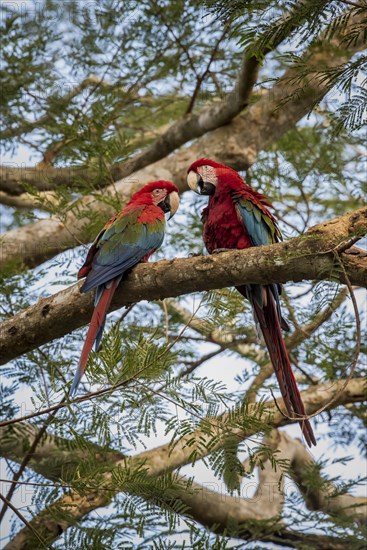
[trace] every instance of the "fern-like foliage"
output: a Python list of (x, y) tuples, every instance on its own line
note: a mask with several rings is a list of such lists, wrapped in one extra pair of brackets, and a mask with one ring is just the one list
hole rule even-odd
[[(309, 0), (286, 2), (273, 2), (209, 0), (206, 4), (208, 10), (223, 20), (231, 23), (236, 26), (236, 32), (242, 45), (249, 56), (253, 55), (261, 60), (267, 52), (279, 48), (282, 52), (286, 51), (288, 59), (297, 65), (299, 80), (310, 74), (308, 59), (294, 53), (295, 49), (302, 51), (305, 45), (317, 48), (322, 44), (328, 44), (332, 51), (334, 40), (337, 36), (341, 46), (346, 52), (354, 47), (364, 37), (367, 23), (367, 9), (362, 3), (359, 7), (346, 5), (341, 2)], [(366, 122), (366, 61), (364, 55), (358, 55), (352, 61), (341, 67), (334, 66), (323, 72), (322, 65), (315, 69), (315, 77), (328, 82), (330, 89), (336, 88), (346, 95), (346, 100), (335, 112), (336, 121), (335, 132), (360, 130)], [(350, 26), (352, 17), (358, 14), (358, 20)], [(246, 22), (242, 22), (243, 14), (247, 14)], [(316, 98), (314, 107), (321, 101)]]

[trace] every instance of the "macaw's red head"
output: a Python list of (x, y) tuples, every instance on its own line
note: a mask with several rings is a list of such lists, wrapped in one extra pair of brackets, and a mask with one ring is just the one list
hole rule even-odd
[(178, 188), (171, 182), (162, 180), (158, 180), (147, 184), (144, 186), (132, 196), (128, 204), (131, 205), (155, 205), (161, 208), (164, 213), (170, 212), (169, 220), (171, 219), (178, 209), (179, 201)]
[(188, 169), (187, 182), (190, 188), (195, 192), (202, 195), (213, 195), (215, 192), (219, 182), (224, 182), (243, 183), (242, 179), (236, 171), (224, 165), (209, 159), (203, 158), (194, 162)]

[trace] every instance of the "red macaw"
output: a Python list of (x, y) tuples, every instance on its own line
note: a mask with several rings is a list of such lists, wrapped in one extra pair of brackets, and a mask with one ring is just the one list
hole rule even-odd
[[(196, 193), (209, 196), (208, 206), (202, 212), (204, 242), (209, 253), (226, 249), (243, 249), (278, 242), (282, 238), (275, 219), (268, 209), (270, 205), (264, 196), (247, 185), (236, 171), (222, 164), (203, 158), (193, 163), (188, 170), (187, 184)], [(256, 322), (260, 328), (265, 341), (288, 413), (291, 417), (306, 416), (305, 411), (282, 336), (281, 329), (290, 330), (281, 313), (279, 295), (281, 291), (281, 285), (277, 284), (262, 285), (252, 284), (236, 287), (238, 291), (250, 301)], [(308, 445), (317, 445), (309, 420), (300, 420), (301, 429)]]
[(78, 279), (87, 277), (80, 291), (87, 292), (96, 288), (95, 307), (88, 330), (76, 373), (70, 391), (70, 397), (75, 393), (85, 370), (89, 355), (94, 343), (97, 352), (99, 348), (104, 328), (106, 315), (114, 293), (125, 272), (141, 261), (147, 261), (153, 252), (160, 247), (164, 239), (165, 223), (165, 213), (170, 212), (169, 219), (176, 213), (179, 203), (178, 188), (170, 182), (161, 180), (149, 183), (133, 195), (125, 207), (108, 221), (90, 248), (85, 261), (78, 273)]

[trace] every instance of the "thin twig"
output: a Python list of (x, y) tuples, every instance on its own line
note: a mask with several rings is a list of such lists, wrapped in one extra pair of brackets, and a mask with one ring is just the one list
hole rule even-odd
[(181, 370), (177, 375), (177, 376), (167, 383), (163, 384), (154, 390), (155, 392), (159, 392), (167, 388), (168, 384), (171, 384), (176, 382), (183, 377), (193, 372), (197, 368), (223, 351), (223, 347), (218, 350), (216, 350), (205, 355), (196, 361), (191, 362), (187, 368)]
[[(37, 487), (45, 487), (50, 488), (52, 487), (62, 489), (69, 489), (74, 490), (75, 488), (73, 485), (64, 483), (45, 483), (33, 482), (17, 481), (16, 484), (21, 485)], [(89, 490), (110, 492), (113, 491), (119, 492), (122, 490), (119, 488), (114, 488), (110, 487), (106, 488), (102, 487), (97, 482), (95, 486), (89, 484), (84, 488), (88, 487)], [(0, 483), (12, 483), (11, 480), (4, 479), (0, 479)], [(13, 510), (13, 505), (8, 506)]]
[(45, 433), (48, 427), (54, 418), (58, 410), (65, 400), (65, 396), (60, 402), (58, 408), (55, 408), (46, 420), (43, 425), (34, 438), (33, 442), (24, 456), (18, 470), (13, 477), (12, 484), (7, 494), (4, 498), (4, 504), (0, 512), (0, 523), (2, 522), (8, 506), (5, 501), (10, 501), (16, 488), (16, 482), (20, 478), (29, 462), (32, 458), (38, 444)]
[[(129, 378), (125, 379), (119, 383), (109, 387), (89, 393), (85, 395), (66, 402), (65, 396), (59, 403), (45, 409), (19, 417), (0, 422), (0, 427), (11, 425), (52, 412), (55, 412), (62, 408), (67, 407), (73, 404), (77, 404), (92, 399), (94, 399), (102, 395), (114, 393), (116, 390), (120, 389), (136, 379), (138, 376), (151, 367), (153, 362), (150, 362), (135, 373)], [(163, 355), (170, 351), (175, 344), (179, 341), (181, 337), (190, 324), (191, 320), (195, 317), (197, 312), (201, 306), (203, 300), (200, 300), (199, 305), (193, 313), (191, 317), (171, 344), (160, 354), (156, 358), (161, 359)]]
[(303, 375), (308, 381), (310, 385), (316, 385), (320, 382), (318, 380), (309, 375), (309, 373), (302, 368), (299, 364), (299, 363), (296, 359), (293, 353), (289, 352), (289, 354), (291, 361)]
[(12, 510), (17, 516), (26, 526), (34, 535), (37, 538), (44, 548), (51, 548), (50, 546), (46, 544), (44, 540), (41, 536), (31, 524), (7, 498), (0, 493), (0, 499), (3, 503), (6, 511), (7, 507), (8, 508)]
[(166, 18), (163, 10), (158, 4), (155, 0), (150, 1), (157, 10), (162, 21), (168, 31), (172, 36), (174, 40), (184, 53), (188, 61), (190, 67), (196, 77), (199, 78), (195, 65), (188, 49), (179, 36), (177, 36), (169, 22)]
[(201, 87), (203, 81), (209, 72), (211, 65), (214, 60), (218, 50), (220, 44), (229, 30), (229, 25), (225, 26), (225, 27), (223, 32), (217, 41), (212, 51), (210, 58), (206, 67), (204, 71), (201, 75), (197, 77), (196, 85), (185, 114), (187, 115), (191, 113), (193, 109), (196, 99)]
[(137, 302), (133, 303), (128, 306), (126, 306), (125, 310), (121, 315), (118, 320), (117, 319), (116, 325), (121, 323), (135, 306), (138, 304), (136, 303)]
[(289, 314), (289, 316), (292, 322), (296, 329), (302, 333), (303, 333), (303, 331), (302, 327), (299, 323), (294, 309), (289, 299), (287, 292), (286, 292), (283, 287), (282, 292), (282, 297), (287, 307)]
[(274, 394), (272, 388), (270, 388), (270, 392), (271, 394), (275, 405), (280, 414), (286, 419), (290, 419), (290, 418), (287, 414), (282, 411), (277, 401), (277, 399)]
[(145, 389), (145, 390), (161, 397), (172, 404), (176, 407), (180, 408), (190, 415), (192, 415), (199, 419), (201, 422), (203, 417), (192, 409), (191, 410), (185, 407), (183, 403), (180, 403), (171, 398), (166, 395), (161, 394), (159, 389), (154, 389), (148, 386), (143, 382), (140, 380), (135, 380), (135, 383), (139, 385)]
[(162, 303), (165, 315), (165, 331), (166, 343), (170, 342), (169, 341), (169, 319), (167, 306), (165, 300), (163, 300)]

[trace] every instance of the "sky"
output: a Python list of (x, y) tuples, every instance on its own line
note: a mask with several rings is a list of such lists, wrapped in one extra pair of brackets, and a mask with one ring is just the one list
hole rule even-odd
[[(235, 356), (214, 358), (201, 366), (198, 373), (202, 378), (217, 379), (223, 381), (229, 391), (238, 392), (243, 386), (236, 380), (236, 376), (242, 372), (244, 367), (244, 359)], [(351, 461), (347, 463), (338, 462), (325, 467), (325, 473), (331, 476), (340, 476), (343, 480), (348, 479), (353, 471), (353, 476), (358, 473), (362, 476), (367, 474), (366, 461), (360, 457), (358, 449), (352, 445), (347, 454), (353, 457)], [(328, 426), (319, 423), (317, 429), (318, 444), (309, 451), (314, 460), (322, 460), (332, 455), (334, 460), (343, 458), (346, 454), (346, 449), (334, 446), (333, 440), (326, 436)], [(188, 465), (181, 469), (181, 474), (189, 476), (195, 476), (195, 480), (207, 487), (225, 494), (229, 494), (223, 481), (218, 479), (202, 460), (193, 466)], [(57, 267), (48, 271), (48, 275), (39, 281), (39, 291), (42, 296), (53, 294), (63, 289), (65, 285), (61, 284), (55, 286), (55, 271)], [(32, 502), (33, 488), (29, 486), (23, 486), (15, 494), (13, 502), (23, 513), (29, 505), (32, 510)], [(32, 393), (29, 389), (23, 386), (16, 399), (21, 406), (21, 414), (27, 414), (35, 409)], [(34, 161), (26, 147), (20, 147), (16, 156), (3, 155), (1, 159), (2, 164), (9, 162), (28, 165)], [(143, 438), (144, 445), (138, 445), (133, 454), (142, 451), (146, 448), (154, 448), (167, 442), (167, 438), (164, 434), (164, 426), (155, 438)], [(256, 488), (256, 477), (250, 477), (241, 484), (241, 497), (252, 498)], [(9, 479), (10, 474), (5, 461), (1, 459), (0, 464), (1, 479)], [(286, 431), (293, 437), (300, 437), (299, 425), (287, 426)], [(366, 308), (366, 292), (362, 290), (356, 293), (361, 308)], [(298, 493), (293, 482), (288, 479), (285, 486), (286, 494)], [(11, 513), (8, 513), (8, 529), (2, 529), (0, 542), (8, 540)], [(366, 485), (353, 488), (352, 493), (359, 496), (367, 495)], [(178, 409), (173, 409), (172, 413), (177, 415), (177, 419), (183, 418), (183, 413)], [(187, 306), (195, 309), (195, 302), (187, 298)], [(203, 353), (210, 351), (212, 347), (206, 344), (202, 349)], [(10, 485), (2, 483), (0, 487), (2, 492)], [(76, 272), (79, 266), (71, 265), (70, 270)], [(246, 452), (241, 452), (240, 457), (245, 460)], [(254, 448), (254, 443), (250, 442), (249, 446)], [(175, 539), (180, 541), (180, 534)], [(352, 306), (349, 304), (350, 311)]]
[[(227, 358), (219, 357), (213, 359), (202, 366), (199, 372), (201, 377), (216, 378), (224, 382), (229, 390), (236, 392), (241, 388), (235, 376), (242, 372), (244, 365), (243, 359), (232, 356)], [(324, 469), (326, 473), (333, 476), (339, 476), (343, 479), (348, 479), (352, 473), (353, 477), (356, 473), (366, 474), (366, 463), (360, 456), (357, 448), (353, 446), (348, 450), (348, 454), (353, 455), (353, 460), (346, 464), (338, 463), (331, 464)], [(186, 466), (180, 472), (187, 475), (194, 475), (197, 481), (221, 492), (227, 493), (224, 483), (216, 478), (213, 473), (205, 465), (203, 461), (199, 461), (194, 467)], [(309, 451), (313, 458), (317, 460), (332, 455), (335, 459), (344, 457), (346, 453), (345, 449), (338, 447), (332, 447), (333, 441), (326, 437), (319, 436), (326, 433), (326, 425), (318, 424), (318, 446)], [(39, 160), (26, 146), (20, 145), (15, 156), (1, 154), (1, 164), (11, 163), (19, 166), (33, 164)], [(52, 294), (62, 289), (64, 285), (54, 286), (55, 272), (51, 268), (48, 274), (40, 283), (39, 293), (43, 296)], [(24, 507), (31, 506), (33, 491), (32, 487), (25, 486), (18, 491), (13, 500), (14, 505), (24, 511)], [(26, 413), (35, 409), (35, 403), (31, 401), (31, 392), (24, 386), (17, 396), (18, 402), (22, 404), (22, 413)], [(157, 437), (146, 439), (145, 444), (150, 448), (166, 443), (167, 439), (162, 431)], [(243, 496), (251, 497), (255, 490), (254, 480), (251, 478), (243, 483), (241, 490)], [(6, 463), (3, 459), (0, 464), (1, 479), (9, 479), (10, 474)], [(6, 210), (0, 204), (0, 230), (2, 231), (7, 222)], [(293, 425), (286, 428), (287, 433), (295, 437), (300, 437), (299, 425)], [(361, 308), (366, 308), (366, 293), (361, 291), (357, 293)], [(353, 488), (353, 494), (367, 496), (366, 487)], [(5, 529), (1, 533), (1, 542), (7, 540), (9, 531)], [(289, 491), (297, 491), (291, 482), (287, 482)], [(7, 488), (6, 484), (1, 484), (1, 491), (4, 492)], [(176, 411), (178, 420), (182, 413), (178, 410)], [(19, 6), (23, 6), (27, 2), (18, 2)], [(143, 444), (136, 452), (144, 450)], [(78, 266), (72, 266), (76, 271)], [(40, 213), (41, 217), (46, 214)]]

